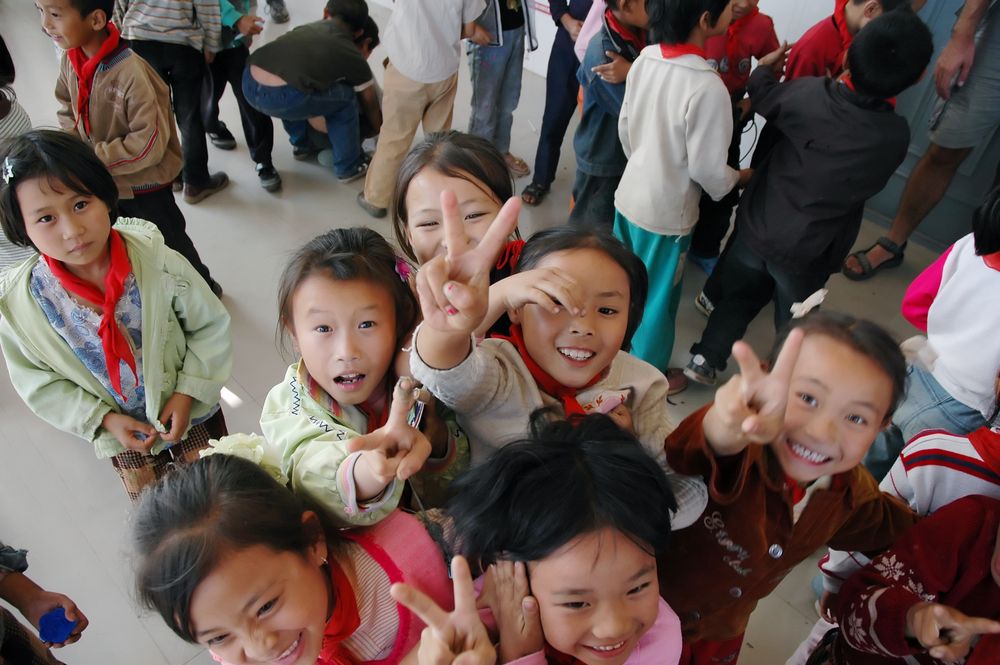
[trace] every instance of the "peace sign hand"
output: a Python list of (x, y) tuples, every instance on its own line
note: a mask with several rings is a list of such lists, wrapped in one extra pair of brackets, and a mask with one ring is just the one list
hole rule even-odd
[(733, 344), (733, 356), (740, 368), (740, 374), (732, 378), (717, 391), (715, 402), (706, 415), (703, 424), (706, 439), (716, 454), (723, 456), (737, 454), (750, 444), (769, 444), (782, 433), (792, 373), (800, 352), (803, 336), (802, 330), (792, 330), (788, 335), (775, 364), (770, 372), (765, 372), (758, 357), (748, 345), (741, 341)]
[(455, 556), (451, 564), (451, 569), (454, 586), (454, 611), (448, 614), (422, 592), (406, 584), (394, 584), (391, 588), (392, 597), (419, 617), (427, 626), (422, 633), (418, 653), (418, 665), (495, 665), (496, 653), (476, 608), (475, 594), (468, 564), (462, 556)]
[(379, 495), (394, 478), (405, 480), (420, 470), (431, 452), (431, 445), (426, 436), (408, 423), (408, 415), (420, 392), (415, 381), (408, 377), (401, 377), (394, 388), (390, 410), (385, 425), (368, 434), (348, 440), (347, 447), (350, 452), (364, 451), (354, 468), (354, 474), (358, 500), (368, 500)]

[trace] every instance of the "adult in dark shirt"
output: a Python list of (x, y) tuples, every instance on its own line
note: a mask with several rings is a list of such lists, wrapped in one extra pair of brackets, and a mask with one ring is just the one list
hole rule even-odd
[(304, 160), (317, 152), (310, 140), (310, 126), (329, 136), (330, 152), (321, 151), (318, 156), (321, 163), (331, 166), (340, 182), (349, 182), (364, 176), (368, 166), (368, 159), (362, 150), (358, 109), (363, 111), (374, 128), (381, 126), (381, 114), (372, 73), (355, 40), (363, 31), (369, 11), (364, 0), (329, 0), (322, 20), (298, 27), (251, 53), (243, 79), (244, 93), (249, 103), (263, 113), (281, 119), (293, 146), (293, 156)]

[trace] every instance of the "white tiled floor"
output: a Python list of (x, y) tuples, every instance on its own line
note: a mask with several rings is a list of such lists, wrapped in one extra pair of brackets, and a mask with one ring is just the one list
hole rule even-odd
[[(175, 638), (159, 619), (142, 614), (132, 602), (127, 536), (129, 504), (109, 463), (96, 460), (89, 445), (55, 430), (35, 418), (20, 401), (3, 373), (0, 388), (0, 538), (31, 549), (31, 575), (47, 587), (67, 593), (83, 607), (92, 624), (81, 641), (58, 654), (68, 663), (114, 665), (211, 664), (208, 654)], [(225, 302), (234, 319), (235, 365), (229, 388), (243, 403), (225, 409), (231, 431), (254, 431), (265, 392), (282, 376), (285, 364), (275, 344), (275, 281), (288, 254), (304, 241), (332, 226), (367, 225), (391, 236), (388, 223), (367, 217), (353, 202), (361, 184), (342, 186), (315, 164), (295, 162), (280, 126), (276, 129), (275, 163), (284, 178), (284, 191), (274, 196), (260, 189), (242, 137), (233, 153), (210, 149), (211, 168), (227, 170), (233, 182), (228, 189), (196, 206), (183, 206), (192, 236), (202, 256), (226, 290)], [(38, 27), (34, 8), (29, 0), (0, 0), (0, 27), (20, 72), (15, 88), (36, 126), (54, 126), (56, 107), (52, 93), (58, 67), (54, 48)], [(809, 561), (798, 568), (754, 615), (740, 665), (773, 665), (784, 661), (815, 620), (808, 581), (816, 567)], [(931, 251), (911, 246), (905, 266), (865, 284), (850, 284), (838, 275), (831, 278), (828, 305), (879, 320), (903, 338), (913, 332), (897, 313), (904, 286), (934, 257)], [(521, 104), (515, 116), (513, 151), (532, 163), (544, 98), (544, 81), (526, 72)], [(541, 207), (525, 210), (520, 224), (523, 233), (564, 222), (575, 165), (568, 138), (552, 195)], [(688, 345), (699, 336), (704, 321), (690, 303), (705, 279), (697, 269), (688, 265), (684, 299), (679, 317), (675, 361), (686, 362)], [(695, 386), (675, 399), (677, 420), (712, 397), (711, 391)], [(321, 17), (322, 0), (291, 0), (292, 26)], [(769, 313), (763, 313), (751, 328), (747, 338), (760, 350), (767, 349), (772, 335)], [(457, 129), (466, 127), (470, 93), (464, 64), (455, 115)], [(223, 99), (223, 117), (235, 132), (240, 126), (232, 96)], [(876, 226), (864, 225), (861, 241), (870, 242), (879, 234)], [(289, 27), (268, 25), (262, 39), (271, 39)], [(382, 26), (387, 18), (386, 9), (374, 5), (371, 11)], [(371, 62), (380, 62), (383, 56), (377, 52)]]

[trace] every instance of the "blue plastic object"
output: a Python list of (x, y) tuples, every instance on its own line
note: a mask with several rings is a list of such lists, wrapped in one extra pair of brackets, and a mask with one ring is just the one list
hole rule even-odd
[(40, 619), (40, 629), (39, 633), (41, 641), (52, 644), (62, 644), (69, 638), (78, 622), (68, 620), (65, 615), (65, 611), (63, 607), (57, 607), (43, 615)]

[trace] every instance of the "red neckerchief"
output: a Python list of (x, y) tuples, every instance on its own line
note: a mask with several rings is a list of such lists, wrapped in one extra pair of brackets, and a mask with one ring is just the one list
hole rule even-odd
[(985, 264), (990, 268), (994, 270), (1000, 271), (1000, 252), (996, 252), (991, 254), (983, 255), (982, 258)]
[[(847, 88), (853, 92), (858, 93), (851, 78), (850, 72), (847, 73), (843, 74), (840, 80)], [(887, 102), (894, 110), (897, 102), (896, 98), (886, 98), (881, 101)]]
[(625, 41), (634, 47), (637, 51), (641, 51), (646, 45), (646, 37), (645, 32), (641, 30), (636, 32), (630, 27), (621, 22), (616, 18), (611, 9), (607, 9), (605, 13), (605, 19), (609, 28), (619, 35)]
[(353, 665), (354, 661), (346, 651), (341, 648), (341, 643), (348, 638), (358, 629), (360, 622), (356, 599), (351, 585), (342, 569), (331, 559), (328, 563), (334, 598), (334, 609), (325, 627), (320, 654), (317, 660), (317, 665)]
[(522, 239), (519, 239), (507, 242), (495, 266), (496, 271), (509, 265), (512, 270), (515, 269), (520, 257), (521, 252), (526, 242)]
[(546, 662), (551, 665), (582, 665), (583, 662), (570, 655), (561, 652), (552, 647), (547, 643), (545, 642), (544, 651)]
[(1000, 635), (991, 634), (981, 636), (968, 661), (966, 661), (966, 665), (991, 665), (1000, 662)]
[(752, 7), (748, 14), (735, 21), (731, 22), (726, 34), (726, 45), (725, 50), (729, 65), (730, 71), (738, 71), (738, 47), (740, 42), (739, 37), (740, 33), (743, 29), (753, 18), (759, 14), (759, 7)]
[(987, 426), (977, 429), (968, 435), (969, 440), (973, 447), (983, 460), (995, 473), (1000, 474), (1000, 431), (994, 431)]
[(691, 54), (706, 58), (705, 50), (693, 44), (686, 43), (672, 44), (660, 43), (661, 55), (666, 59), (669, 59), (685, 55)]
[(792, 504), (795, 505), (799, 503), (804, 497), (807, 489), (803, 487), (797, 481), (786, 474), (785, 477), (785, 487), (791, 492), (792, 498)]
[(837, 0), (837, 2), (832, 19), (841, 39), (842, 50), (840, 58), (840, 68), (844, 69), (848, 50), (855, 37), (851, 34), (847, 24), (846, 9), (847, 5), (850, 0)]
[(120, 33), (114, 24), (109, 22), (108, 26), (109, 36), (101, 45), (97, 53), (89, 59), (80, 47), (73, 48), (67, 51), (67, 56), (77, 77), (78, 89), (78, 94), (76, 114), (76, 124), (83, 118), (85, 133), (90, 136), (89, 107), (89, 99), (94, 76), (101, 61), (118, 47), (120, 42)]
[(98, 331), (101, 339), (110, 382), (115, 392), (127, 401), (121, 389), (120, 362), (123, 361), (127, 364), (138, 382), (135, 359), (130, 345), (115, 318), (115, 307), (124, 292), (125, 281), (132, 269), (124, 242), (119, 233), (112, 228), (109, 239), (110, 265), (105, 277), (104, 292), (94, 285), (72, 274), (63, 263), (46, 255), (43, 255), (49, 269), (67, 291), (89, 302), (101, 305), (102, 313)]
[(576, 395), (579, 391), (594, 385), (600, 380), (604, 373), (603, 368), (581, 388), (569, 388), (559, 383), (535, 362), (530, 356), (525, 346), (520, 325), (513, 324), (510, 330), (510, 336), (495, 334), (494, 338), (508, 341), (514, 345), (532, 376), (542, 391), (559, 399), (562, 403), (566, 417), (573, 415), (586, 415), (585, 411), (576, 399)]

